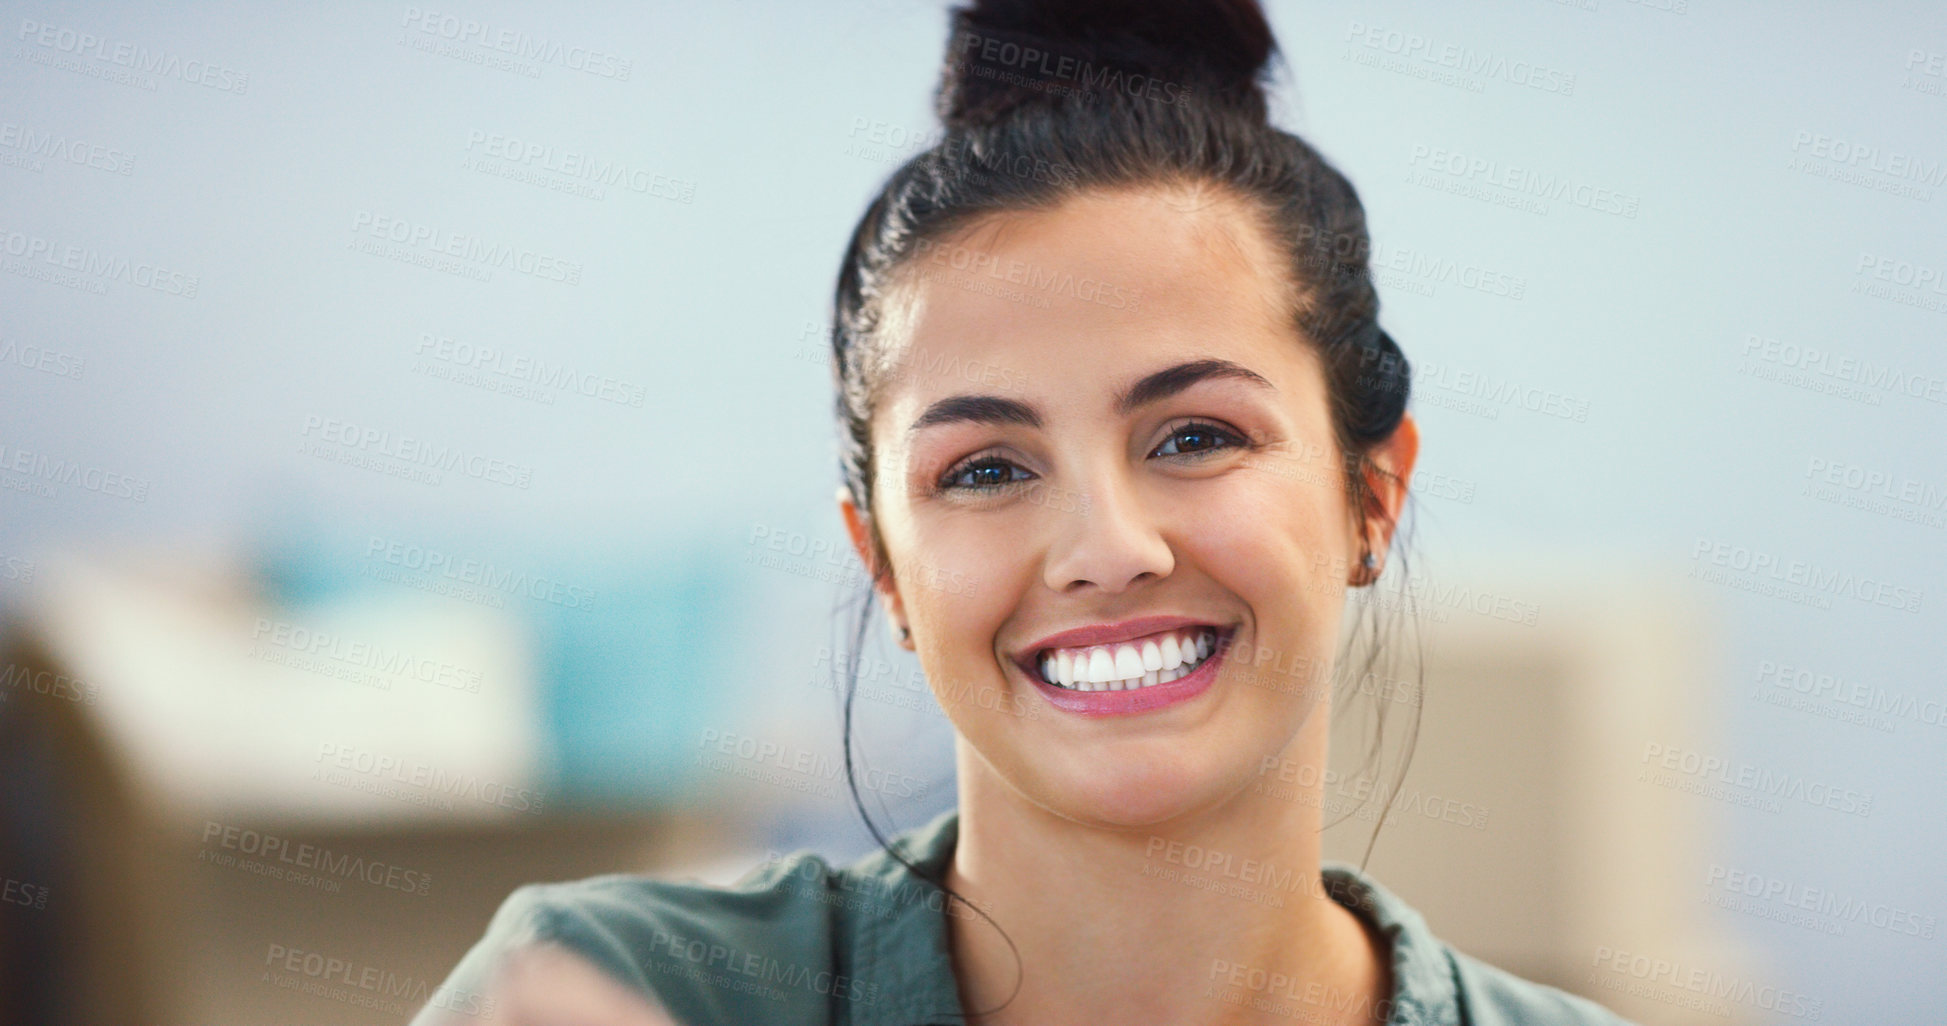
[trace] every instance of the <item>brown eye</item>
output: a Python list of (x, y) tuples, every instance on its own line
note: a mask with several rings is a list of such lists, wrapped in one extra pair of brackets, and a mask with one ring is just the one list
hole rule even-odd
[[(939, 485), (940, 491), (969, 490), (979, 492), (994, 491), (1021, 480), (1031, 480), (1033, 475), (1017, 464), (997, 457), (985, 457), (961, 464), (944, 476)], [(1010, 476), (1013, 471), (1018, 471), (1021, 476)]]
[(1205, 422), (1192, 422), (1178, 427), (1152, 455), (1181, 455), (1196, 456), (1223, 448), (1245, 445), (1245, 440), (1234, 433)]

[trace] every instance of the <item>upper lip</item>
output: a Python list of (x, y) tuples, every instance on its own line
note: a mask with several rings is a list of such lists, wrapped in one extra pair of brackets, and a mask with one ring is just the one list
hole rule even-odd
[(1117, 643), (1184, 627), (1206, 627), (1219, 630), (1222, 626), (1212, 621), (1173, 615), (1153, 615), (1112, 623), (1091, 625), (1067, 630), (1041, 638), (1023, 650), (1018, 657), (1026, 669), (1033, 670), (1033, 662), (1038, 653), (1050, 648), (1062, 647), (1077, 648)]

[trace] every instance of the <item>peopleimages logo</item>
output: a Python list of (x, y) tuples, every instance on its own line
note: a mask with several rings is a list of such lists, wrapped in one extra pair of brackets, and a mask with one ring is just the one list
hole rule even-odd
[[(1817, 1021), (1822, 1013), (1823, 1000), (1702, 967), (1617, 949), (1604, 945), (1596, 948), (1592, 966), (1648, 984), (1661, 984), (1705, 997), (1751, 1005), (1766, 1011)], [(1709, 1009), (1725, 1016), (1730, 1014), (1726, 1007)]]
[[(0, 487), (36, 492), (50, 498), (56, 494), (51, 485), (79, 485), (84, 489), (106, 496), (144, 503), (149, 495), (150, 481), (98, 466), (80, 463), (0, 442)], [(4, 475), (19, 475), (21, 480), (15, 481)]]
[(859, 978), (782, 961), (765, 954), (741, 950), (706, 939), (689, 937), (656, 929), (649, 934), (649, 954), (667, 954), (672, 959), (651, 959), (651, 966), (662, 972), (686, 970), (699, 974), (690, 978), (721, 987), (781, 998), (774, 988), (801, 988), (821, 996), (869, 1006), (880, 998), (880, 985)]
[(439, 39), (478, 47), (524, 60), (553, 65), (623, 82), (631, 77), (633, 63), (631, 59), (515, 29), (494, 26), (474, 19), (428, 11), (410, 5), (405, 11), (402, 24), (403, 29)]
[[(16, 35), (17, 41), (46, 50), (103, 63), (138, 73), (173, 79), (223, 92), (242, 94), (248, 89), (249, 73), (131, 43), (114, 40), (61, 26), (24, 19)], [(97, 69), (87, 65), (69, 67), (62, 65), (64, 69), (92, 75)], [(125, 83), (153, 90), (153, 83), (134, 81)], [(19, 53), (24, 57), (31, 52), (23, 50)]]
[(470, 478), (522, 489), (531, 488), (532, 467), (442, 443), (435, 443), (382, 429), (359, 425), (320, 415), (309, 415), (306, 419), (301, 436), (346, 449), (392, 459), (414, 467), (429, 468), (448, 473), (460, 473)]
[(478, 280), (491, 280), (491, 269), (507, 269), (532, 277), (579, 286), (584, 269), (584, 263), (507, 244), (490, 242), (477, 235), (456, 232), (431, 224), (377, 214), (366, 209), (354, 213), (349, 248)]
[[(1136, 308), (1141, 298), (1140, 288), (1124, 288), (1120, 284), (1016, 259), (1003, 260), (992, 253), (959, 244), (920, 239), (913, 258), (937, 268), (946, 268), (967, 273), (971, 277), (984, 277), (1054, 296), (1062, 296), (1119, 310)], [(1044, 301), (1036, 304), (1045, 308), (1050, 304)]]
[(1546, 172), (1511, 164), (1477, 154), (1433, 146), (1416, 144), (1412, 149), (1407, 166), (1431, 175), (1444, 175), (1452, 181), (1472, 183), (1504, 190), (1509, 194), (1549, 201), (1558, 201), (1593, 211), (1634, 219), (1639, 213), (1641, 198), (1565, 174)]
[[(470, 693), (479, 693), (482, 682), (481, 672), (440, 660), (433, 660), (408, 651), (265, 617), (258, 617), (251, 637), (256, 644), (252, 653), (281, 663), (292, 662), (305, 669), (303, 656), (341, 664), (345, 669), (365, 669), (389, 677), (399, 677)], [(392, 682), (382, 677), (381, 682), (388, 691)], [(274, 658), (279, 655), (287, 655), (296, 659)]]
[[(519, 812), (538, 813), (542, 811), (545, 797), (543, 792), (481, 777), (475, 774), (456, 772), (415, 760), (409, 762), (398, 757), (355, 746), (324, 742), (319, 746), (313, 778), (336, 784), (341, 782), (342, 776), (330, 776), (323, 771), (335, 770), (380, 782), (402, 784), (443, 797), (461, 797)], [(353, 787), (358, 790), (371, 791), (391, 796), (391, 792), (365, 787)]]
[(31, 343), (21, 344), (14, 338), (0, 339), (0, 363), (11, 363), (23, 368), (60, 377), (79, 379), (83, 377), (86, 361), (84, 357)]
[(1938, 188), (1947, 182), (1947, 162), (1877, 145), (1801, 130), (1794, 134), (1791, 150), (1796, 156), (1788, 164), (1788, 168), (1922, 200), (1932, 199), (1929, 187)]
[(1808, 483), (1801, 495), (1892, 518), (1938, 528), (1947, 526), (1947, 485), (1877, 468), (1868, 468), (1842, 461), (1812, 456), (1805, 476)]
[[(1755, 794), (1797, 801), (1863, 817), (1870, 816), (1874, 803), (1872, 794), (1745, 762), (1656, 742), (1645, 742), (1641, 765), (1669, 770), (1696, 781), (1744, 789)], [(1663, 775), (1651, 776), (1639, 769), (1638, 779), (1669, 786), (1673, 779)], [(1679, 790), (1704, 794), (1695, 787), (1679, 786)], [(1722, 797), (1715, 793), (1706, 793), (1705, 797)]]
[(0, 904), (15, 905), (37, 910), (44, 909), (50, 891), (48, 887), (34, 885), (8, 877), (0, 880)]
[[(201, 838), (206, 847), (198, 857), (201, 861), (247, 869), (277, 878), (295, 878), (302, 883), (307, 872), (340, 880), (358, 879), (377, 887), (418, 895), (429, 893), (431, 874), (314, 845), (239, 826), (206, 820)], [(247, 857), (241, 861), (224, 856), (224, 851)], [(262, 870), (250, 862), (251, 858), (265, 865)]]
[[(1697, 579), (1739, 586), (1737, 582), (1755, 579), (1758, 584), (1788, 585), (1803, 589), (1813, 598), (1842, 595), (1870, 604), (1916, 613), (1921, 609), (1925, 591), (1801, 560), (1782, 558), (1775, 554), (1708, 538), (1699, 538), (1693, 548), (1692, 558), (1695, 562), (1688, 575)], [(1727, 571), (1742, 575), (1734, 578)]]
[(136, 260), (0, 226), (0, 254), (20, 260), (0, 260), (8, 272), (98, 294), (106, 294), (105, 283), (111, 281), (185, 298), (195, 298), (201, 278), (153, 262)]
[(1522, 276), (1431, 254), (1421, 250), (1378, 244), (1373, 247), (1369, 264), (1374, 273), (1390, 270), (1431, 283), (1448, 283), (1486, 294), (1517, 300), (1524, 297), (1528, 281)]
[[(1932, 727), (1947, 728), (1947, 700), (1930, 698), (1922, 702), (1910, 694), (1890, 691), (1883, 687), (1804, 667), (1778, 663), (1772, 660), (1760, 660), (1754, 679), (1760, 691), (1784, 692), (1809, 700), (1835, 703), (1893, 719), (1914, 721)], [(1890, 721), (1882, 728), (1890, 732), (1892, 728)]]
[(411, 1014), (416, 1007), (431, 1006), (470, 1016), (492, 1015), (496, 1005), (493, 998), (407, 975), (351, 959), (270, 943), (263, 964), (278, 974), (266, 973), (262, 981), (315, 996), (327, 997), (361, 1007), (368, 1007), (391, 1014)]
[[(1516, 85), (1562, 95), (1573, 95), (1576, 77), (1573, 73), (1452, 43), (1440, 43), (1416, 32), (1407, 32), (1352, 21), (1344, 38), (1348, 46), (1357, 46), (1407, 62), (1415, 62), (1482, 79), (1497, 79)], [(1387, 69), (1411, 72), (1409, 66)]]
[[(395, 572), (374, 574), (382, 578), (411, 586), (425, 583), (414, 577), (400, 575), (395, 571), (408, 571), (432, 580), (434, 584), (449, 582), (469, 587), (459, 589), (462, 598), (479, 595), (495, 598), (505, 595), (518, 595), (572, 609), (587, 610), (592, 608), (597, 595), (593, 588), (505, 567), (475, 557), (459, 556), (439, 549), (373, 536), (368, 542), (365, 554), (368, 564), (375, 567), (381, 563)], [(443, 592), (441, 588), (428, 589)]]
[[(706, 727), (699, 737), (697, 766), (793, 789), (831, 796), (838, 794), (832, 784), (845, 776), (846, 766), (841, 758), (751, 736)], [(932, 787), (931, 782), (908, 774), (864, 766), (857, 768), (855, 776), (860, 788), (904, 799), (926, 798)], [(713, 753), (728, 758), (705, 758)]]
[(1855, 274), (1870, 274), (1874, 279), (1929, 292), (1947, 294), (1947, 274), (1943, 274), (1941, 268), (1862, 251), (1855, 268)]
[(1081, 56), (1057, 53), (1055, 43), (1025, 34), (963, 33), (958, 57), (968, 73), (1037, 88), (1037, 83), (1074, 82), (1084, 90), (1103, 90), (1170, 104), (1189, 103), (1193, 94), (1187, 86), (1150, 75), (1095, 63)]
[(0, 685), (17, 693), (31, 693), (93, 705), (99, 698), (99, 686), (94, 682), (77, 679), (66, 674), (42, 668), (35, 668), (11, 662), (4, 670), (0, 670)]
[[(1903, 368), (1826, 347), (1804, 345), (1747, 332), (1742, 347), (1747, 373), (1818, 391), (1861, 400), (1876, 405), (1881, 403), (1881, 393), (1896, 393), (1947, 406), (1947, 377)], [(1778, 371), (1759, 371), (1759, 364), (1782, 369)], [(1861, 267), (1872, 266), (1873, 258), (1867, 257)], [(1804, 372), (1796, 378), (1783, 373), (1791, 371)]]
[(1707, 872), (1706, 885), (1731, 894), (1761, 899), (1791, 909), (1804, 911), (1846, 923), (1863, 923), (1890, 932), (1930, 940), (1936, 935), (1937, 917), (1837, 893), (1829, 888), (1810, 887), (1797, 882), (1713, 863)]
[(466, 150), (475, 162), (463, 166), (489, 173), (497, 173), (492, 165), (480, 162), (478, 158), (485, 157), (527, 170), (550, 173), (593, 188), (593, 198), (604, 198), (600, 187), (614, 187), (637, 193), (685, 203), (693, 201), (696, 183), (574, 150), (557, 150), (554, 146), (479, 129), (469, 130)]
[(13, 150), (28, 158), (43, 158), (92, 168), (110, 173), (126, 176), (132, 173), (135, 159), (132, 154), (104, 145), (50, 132), (40, 131), (11, 122), (0, 123), (0, 149)]
[(478, 386), (522, 398), (537, 398), (552, 405), (554, 394), (546, 390), (571, 391), (590, 398), (638, 408), (646, 405), (647, 385), (590, 372), (563, 362), (559, 363), (497, 347), (421, 332), (414, 354), (453, 367), (459, 374), (432, 374), (458, 383)]
[(1850, 291), (1883, 300), (1935, 312), (1947, 312), (1947, 275), (1941, 267), (1922, 264), (1898, 258), (1862, 252), (1855, 268), (1855, 276)]

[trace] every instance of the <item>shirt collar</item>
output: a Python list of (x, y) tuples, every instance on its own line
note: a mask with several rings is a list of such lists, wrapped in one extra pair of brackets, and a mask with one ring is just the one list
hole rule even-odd
[[(855, 913), (850, 916), (849, 944), (860, 972), (870, 972), (880, 1000), (851, 1009), (855, 1026), (911, 1026), (918, 1023), (962, 1024), (964, 1020), (951, 961), (948, 921), (942, 905), (924, 899), (936, 890), (883, 850), (868, 854), (844, 871), (874, 883), (887, 914)], [(922, 826), (898, 835), (890, 843), (929, 880), (940, 881), (957, 843), (958, 808), (950, 808)]]
[[(952, 969), (946, 917), (937, 905), (909, 899), (895, 903), (890, 917), (853, 916), (851, 949), (873, 972), (884, 1000), (855, 1010), (858, 1026), (907, 1026), (916, 1023), (965, 1021)], [(1391, 952), (1392, 994), (1388, 1026), (1424, 1026), (1429, 1023), (1460, 1022), (1457, 989), (1444, 945), (1435, 937), (1419, 912), (1353, 865), (1327, 860), (1320, 867), (1326, 892), (1383, 936)], [(940, 880), (957, 843), (958, 809), (947, 809), (926, 824), (898, 835), (891, 843), (928, 879)], [(871, 853), (848, 868), (847, 873), (877, 881), (889, 893), (912, 893), (913, 873), (884, 851)]]
[(1459, 995), (1445, 947), (1433, 934), (1421, 914), (1356, 867), (1327, 859), (1320, 867), (1326, 892), (1384, 937), (1391, 952), (1392, 990), (1388, 1026), (1409, 1026), (1466, 1021), (1459, 1015)]

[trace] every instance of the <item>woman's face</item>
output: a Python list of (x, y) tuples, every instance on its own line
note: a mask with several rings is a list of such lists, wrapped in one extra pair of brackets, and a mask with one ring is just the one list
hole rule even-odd
[[(1083, 194), (1051, 210), (993, 215), (923, 250), (904, 269), (883, 321), (889, 361), (873, 422), (875, 514), (894, 578), (884, 597), (894, 622), (905, 624), (938, 701), (980, 763), (1025, 797), (1070, 820), (1107, 825), (1146, 826), (1213, 807), (1240, 793), (1324, 703), (1348, 575), (1361, 554), (1364, 525), (1349, 509), (1322, 369), (1312, 348), (1295, 335), (1279, 255), (1238, 203), (1218, 193), (1154, 189)], [(1110, 627), (1089, 642), (1124, 640), (1142, 657), (1148, 640), (1166, 653), (1154, 616), (1215, 629), (1221, 643), (1201, 673), (1138, 688), (1125, 684), (1126, 657), (1105, 686), (1088, 681), (1061, 688), (1032, 676), (1043, 656), (1069, 649), (1068, 667), (1114, 665), (1117, 644), (1043, 647), (1050, 636), (1085, 627)], [(856, 545), (866, 540), (855, 510), (842, 503)]]

